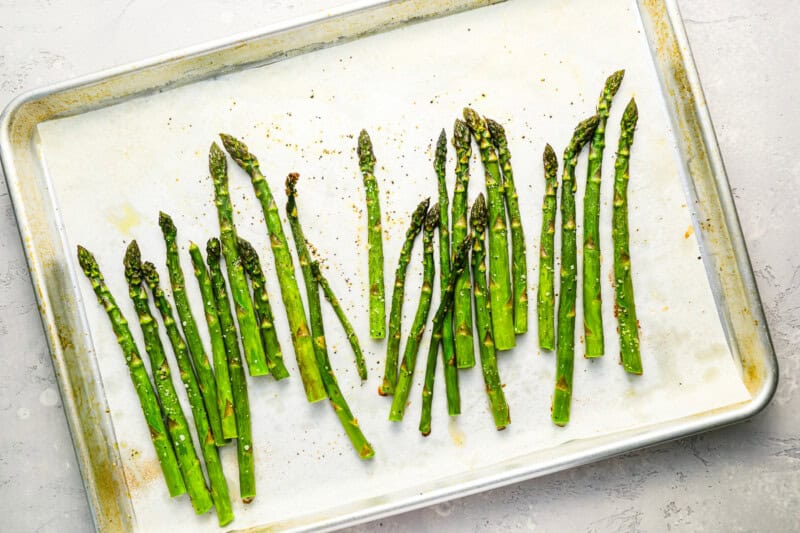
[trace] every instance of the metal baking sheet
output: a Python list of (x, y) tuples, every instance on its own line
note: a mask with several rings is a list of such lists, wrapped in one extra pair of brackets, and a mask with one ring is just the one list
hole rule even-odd
[[(411, 207), (436, 189), (430, 165), (433, 139), (468, 104), (508, 125), (528, 241), (529, 279), (534, 280), (542, 187), (541, 152), (546, 141), (561, 151), (575, 123), (592, 112), (604, 77), (619, 67), (628, 71), (609, 121), (604, 175), (610, 177), (620, 114), (628, 97), (636, 96), (641, 117), (632, 159), (632, 255), (640, 315), (645, 376), (630, 379), (617, 365), (615, 335), (607, 335), (607, 356), (599, 361), (576, 360), (573, 421), (563, 430), (549, 423), (554, 356), (538, 353), (533, 330), (499, 360), (514, 423), (501, 434), (493, 430), (479, 371), (462, 372), (463, 416), (448, 421), (440, 382), (435, 393), (433, 434), (425, 440), (417, 433), (419, 378), (403, 425), (387, 423), (388, 402), (376, 395), (384, 347), (362, 336), (371, 374), (367, 384), (359, 383), (345, 339), (327, 313), (329, 340), (340, 382), (377, 454), (370, 464), (358, 461), (326, 404), (305, 404), (296, 367), (291, 381), (250, 380), (259, 496), (249, 507), (236, 502), (234, 529), (334, 528), (492, 488), (748, 418), (767, 405), (777, 382), (777, 366), (721, 161), (674, 1), (513, 0), (502, 3), (441, 0), (355, 3), (335, 11), (31, 93), (15, 100), (3, 114), (0, 148), (78, 456), (98, 530), (215, 529), (214, 514), (196, 517), (187, 502), (169, 500), (115, 341), (73, 257), (77, 242), (94, 250), (123, 310), (132, 318), (121, 268), (123, 246), (136, 237), (146, 257), (163, 266), (164, 255), (156, 220), (160, 208), (175, 216), (187, 271), (186, 246), (218, 232), (205, 162), (208, 145), (220, 130), (244, 137), (259, 158), (280, 204), (285, 174), (300, 171), (300, 207), (307, 234), (330, 266), (331, 280), (361, 333), (367, 331), (363, 200), (354, 149), (358, 128), (373, 132), (383, 196), (388, 282)], [(279, 295), (259, 208), (244, 174), (231, 167), (231, 189), (240, 233), (254, 242), (264, 254), (272, 295)], [(235, 453), (229, 446), (222, 454), (233, 498), (237, 500)], [(405, 311), (413, 314), (420, 272), (413, 261)], [(474, 159), (470, 198), (482, 189), (480, 163)], [(613, 328), (610, 281), (604, 287), (607, 330)], [(604, 227), (610, 227), (610, 187), (604, 187)], [(284, 346), (291, 346), (281, 310), (276, 309)], [(610, 230), (600, 244), (610, 251)]]

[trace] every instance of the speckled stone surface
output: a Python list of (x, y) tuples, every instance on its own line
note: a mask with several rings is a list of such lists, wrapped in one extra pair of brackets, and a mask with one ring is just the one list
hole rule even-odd
[[(773, 403), (753, 421), (741, 425), (357, 527), (355, 531), (625, 531), (787, 531), (800, 529), (800, 390), (800, 241), (796, 237), (800, 219), (800, 142), (795, 130), (800, 121), (800, 79), (795, 51), (800, 50), (800, 11), (793, 0), (771, 0), (767, 2), (679, 0), (723, 155), (781, 367), (781, 381)], [(151, 0), (8, 0), (0, 4), (0, 104), (29, 89), (326, 8), (343, 2), (328, 0), (241, 0), (235, 4), (212, 0), (167, 2)], [(0, 480), (0, 531), (88, 531), (92, 525), (4, 179), (0, 185)]]

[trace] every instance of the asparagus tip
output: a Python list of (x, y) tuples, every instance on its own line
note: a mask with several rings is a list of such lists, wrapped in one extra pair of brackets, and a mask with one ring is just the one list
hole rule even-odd
[(225, 149), (236, 162), (241, 166), (246, 168), (249, 166), (257, 166), (257, 162), (254, 156), (249, 151), (248, 147), (241, 141), (230, 135), (221, 132), (219, 135)]
[(615, 72), (608, 77), (606, 81), (604, 91), (608, 92), (610, 96), (614, 96), (617, 92), (624, 78), (625, 71), (626, 70), (622, 69)]
[(137, 241), (133, 240), (128, 246), (123, 261), (126, 279), (130, 285), (139, 285), (142, 280), (142, 272), (141, 253)]
[(638, 109), (634, 98), (631, 98), (623, 114), (622, 123), (623, 128), (630, 129), (634, 127), (638, 119)]
[(463, 111), (463, 115), (466, 123), (471, 130), (476, 130), (480, 129), (483, 125), (483, 121), (476, 111), (469, 107), (465, 107)]
[(146, 283), (151, 289), (155, 289), (159, 283), (159, 275), (154, 264), (151, 262), (147, 261), (143, 263), (141, 268), (143, 277)]
[(293, 172), (289, 173), (285, 181), (285, 190), (287, 197), (291, 198), (295, 198), (297, 195), (296, 189), (296, 185), (299, 179), (299, 173)]
[(254, 272), (260, 270), (259, 258), (254, 248), (250, 242), (240, 237), (238, 239), (238, 248), (244, 269), (252, 276)]
[(505, 131), (502, 125), (496, 121), (492, 119), (487, 117), (485, 119), (488, 131), (489, 131), (492, 143), (496, 147), (501, 146), (507, 144), (507, 141)]
[(216, 142), (212, 142), (209, 151), (209, 168), (212, 175), (215, 179), (222, 179), (226, 178), (227, 166), (227, 162), (224, 153)]
[(447, 147), (447, 136), (446, 132), (443, 127), (438, 138), (436, 148), (436, 155), (437, 159), (441, 157), (442, 159), (446, 155)]
[(574, 132), (572, 144), (573, 147), (579, 147), (584, 145), (592, 136), (599, 123), (599, 118), (597, 114), (584, 120), (577, 125)]
[(440, 208), (439, 203), (435, 203), (427, 212), (424, 224), (424, 229), (429, 232), (433, 231), (438, 225), (440, 220)]
[(468, 148), (470, 145), (470, 133), (468, 125), (463, 121), (459, 119), (454, 120), (453, 135), (453, 144), (456, 149)]
[(158, 223), (162, 230), (165, 235), (170, 234), (174, 235), (176, 231), (174, 223), (172, 219), (169, 215), (160, 210)]
[(367, 168), (370, 173), (376, 161), (371, 140), (366, 130), (362, 129), (359, 135), (357, 149), (357, 153), (362, 168)]
[(473, 229), (476, 233), (481, 234), (485, 231), (487, 220), (487, 208), (484, 195), (480, 193), (473, 204), (472, 211), (471, 209), (470, 223)]
[(546, 173), (549, 174), (557, 173), (558, 167), (558, 163), (556, 154), (551, 145), (548, 142), (544, 150), (543, 158), (545, 170)]
[(214, 259), (218, 259), (220, 256), (220, 242), (218, 238), (212, 236), (207, 242), (206, 250), (209, 260)]
[(78, 244), (77, 248), (77, 252), (79, 263), (82, 269), (87, 276), (91, 276), (92, 273), (98, 271), (98, 266), (95, 258), (92, 253), (82, 246)]

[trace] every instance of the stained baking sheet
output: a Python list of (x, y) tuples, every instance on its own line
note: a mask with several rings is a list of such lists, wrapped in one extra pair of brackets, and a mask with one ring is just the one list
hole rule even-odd
[[(283, 179), (289, 171), (301, 172), (299, 209), (307, 234), (327, 266), (330, 282), (349, 312), (364, 345), (370, 372), (368, 383), (359, 383), (348, 344), (326, 307), (327, 334), (340, 384), (377, 452), (373, 462), (358, 461), (328, 405), (305, 403), (282, 308), (275, 305), (276, 320), (293, 378), (277, 384), (271, 378), (250, 380), (259, 497), (250, 505), (235, 504), (235, 529), (261, 526), (304, 527), (371, 509), (384, 508), (418, 495), (434, 497), (441, 487), (505, 467), (544, 471), (562, 452), (607, 447), (634, 431), (747, 402), (751, 397), (724, 328), (724, 304), (715, 299), (697, 236), (707, 229), (697, 223), (680, 140), (639, 12), (636, 2), (579, 0), (526, 2), (518, 0), (415, 24), (252, 69), (243, 70), (37, 125), (38, 145), (53, 206), (84, 310), (100, 383), (107, 402), (133, 516), (131, 523), (140, 531), (214, 529), (214, 514), (196, 517), (189, 504), (169, 499), (116, 341), (87, 281), (75, 274), (74, 249), (79, 242), (94, 251), (123, 311), (132, 319), (121, 263), (125, 244), (137, 238), (144, 256), (164, 268), (164, 248), (156, 221), (160, 209), (175, 217), (188, 284), (194, 289), (186, 248), (190, 240), (201, 243), (218, 231), (206, 161), (208, 146), (220, 130), (242, 137), (257, 154), (279, 204), (284, 204)], [(355, 149), (357, 130), (367, 127), (374, 140), (384, 216), (387, 286), (391, 280), (409, 213), (419, 200), (437, 191), (431, 165), (433, 142), (467, 104), (507, 125), (527, 238), (531, 304), (534, 311), (542, 185), (541, 152), (548, 141), (560, 154), (577, 122), (592, 113), (604, 78), (619, 67), (627, 71), (608, 123), (602, 204), (603, 285), (607, 356), (594, 362), (581, 359), (582, 342), (578, 342), (572, 420), (567, 428), (556, 428), (549, 420), (555, 357), (536, 348), (535, 312), (529, 332), (499, 362), (513, 422), (504, 433), (493, 430), (479, 369), (461, 372), (462, 416), (448, 420), (441, 378), (435, 388), (433, 434), (425, 440), (416, 431), (423, 366), (421, 362), (404, 424), (386, 422), (390, 402), (377, 396), (385, 345), (367, 339), (366, 217)], [(611, 176), (622, 108), (635, 95), (641, 116), (631, 159), (631, 243), (645, 373), (640, 377), (627, 376), (618, 364), (610, 261)], [(239, 232), (261, 250), (275, 302), (279, 293), (260, 209), (246, 176), (231, 162), (231, 189)], [(420, 280), (419, 245), (409, 272), (404, 324), (406, 332), (415, 308)], [(234, 448), (221, 451), (233, 498), (239, 501)], [(483, 190), (481, 163), (473, 157), (470, 200)], [(577, 171), (581, 199), (586, 168), (583, 157)], [(191, 291), (196, 314), (201, 308), (198, 291)], [(448, 162), (450, 191), (454, 162), (451, 152)]]

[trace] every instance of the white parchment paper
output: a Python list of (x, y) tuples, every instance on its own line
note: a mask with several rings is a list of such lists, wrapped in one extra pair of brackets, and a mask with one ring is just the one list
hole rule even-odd
[[(494, 464), (575, 439), (600, 436), (722, 407), (748, 399), (723, 334), (683, 193), (677, 150), (635, 4), (631, 1), (541, 0), (534, 2), (514, 1), (412, 26), (276, 63), (40, 125), (42, 145), (70, 248), (80, 243), (93, 251), (137, 339), (142, 340), (121, 270), (124, 247), (135, 237), (145, 258), (155, 262), (168, 286), (157, 212), (170, 212), (178, 226), (183, 265), (201, 332), (206, 335), (201, 304), (186, 250), (190, 239), (202, 245), (219, 230), (207, 171), (207, 148), (221, 130), (243, 138), (258, 157), (280, 206), (284, 204), (283, 181), (288, 172), (299, 171), (299, 211), (307, 235), (323, 259), (331, 283), (359, 332), (371, 375), (360, 384), (349, 347), (331, 310), (324, 304), (331, 357), (346, 396), (377, 453), (371, 463), (358, 460), (327, 403), (307, 405), (294, 359), (261, 211), (246, 175), (230, 162), (230, 183), (239, 233), (257, 246), (265, 265), (278, 328), (292, 378), (276, 384), (272, 378), (249, 379), (259, 495), (249, 507), (239, 503), (235, 445), (221, 451), (237, 516), (234, 528), (294, 520), (362, 500), (413, 489), (422, 483)], [(368, 340), (366, 235), (363, 188), (355, 154), (356, 135), (363, 126), (373, 135), (384, 218), (386, 283), (389, 288), (410, 212), (423, 197), (436, 195), (432, 145), (443, 126), (449, 130), (465, 104), (507, 125), (527, 240), (530, 289), (530, 332), (498, 359), (513, 422), (505, 432), (494, 431), (479, 368), (461, 373), (462, 415), (452, 422), (447, 418), (442, 378), (436, 384), (432, 435), (424, 440), (417, 431), (426, 336), (404, 424), (386, 422), (390, 401), (376, 396), (386, 344)], [(576, 122), (592, 114), (605, 77), (620, 67), (627, 72), (608, 122), (601, 217), (606, 357), (592, 362), (582, 358), (582, 337), (577, 344), (572, 420), (567, 428), (556, 428), (549, 419), (555, 356), (537, 349), (535, 302), (543, 177), (540, 157), (547, 141), (561, 154)], [(96, 303), (89, 284), (81, 277), (79, 283), (140, 531), (215, 529), (214, 513), (196, 518), (188, 501), (169, 500), (128, 374), (103, 310)], [(619, 366), (611, 281), (611, 199), (614, 155), (622, 110), (632, 95), (638, 100), (640, 119), (631, 158), (630, 215), (634, 279), (640, 323), (644, 376), (631, 378)], [(419, 243), (407, 279), (404, 332), (408, 329), (416, 306), (421, 274)], [(483, 189), (481, 162), (473, 159), (470, 201)], [(578, 221), (586, 169), (585, 152), (578, 167)], [(451, 149), (448, 162), (449, 185), (452, 192), (454, 160)], [(583, 334), (579, 299), (576, 335)]]

